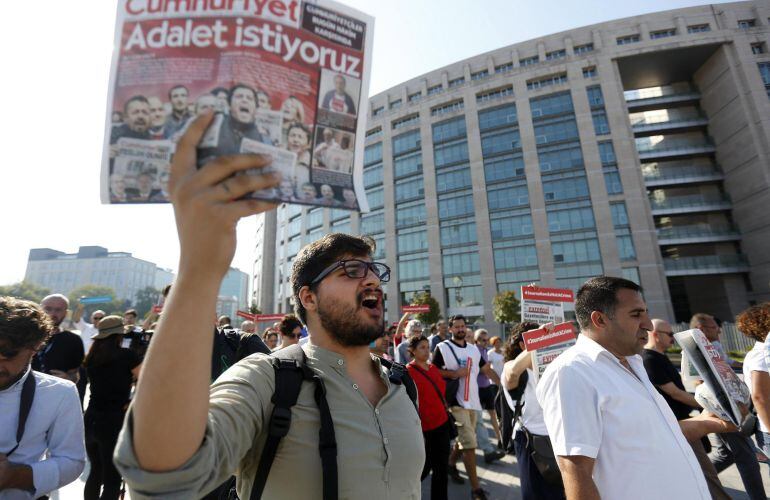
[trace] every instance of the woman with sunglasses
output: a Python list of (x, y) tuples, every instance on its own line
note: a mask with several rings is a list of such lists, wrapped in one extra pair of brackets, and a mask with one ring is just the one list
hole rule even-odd
[(407, 366), (410, 376), (417, 386), (419, 409), (425, 446), (426, 459), (421, 478), (425, 479), (432, 470), (431, 485), (431, 500), (445, 500), (447, 496), (448, 464), (450, 452), (450, 427), (451, 423), (448, 417), (445, 400), (446, 385), (437, 367), (427, 362), (430, 355), (428, 339), (424, 336), (416, 336), (408, 339), (408, 349), (414, 359)]

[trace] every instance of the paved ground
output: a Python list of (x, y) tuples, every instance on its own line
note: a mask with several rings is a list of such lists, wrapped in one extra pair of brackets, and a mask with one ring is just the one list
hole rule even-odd
[[(489, 492), (489, 500), (519, 500), (521, 496), (516, 459), (512, 456), (506, 456), (502, 460), (490, 465), (484, 464), (482, 453), (477, 453), (478, 473), (482, 487)], [(736, 466), (732, 466), (720, 474), (721, 481), (734, 500), (748, 500), (739, 475)], [(87, 468), (80, 479), (60, 491), (58, 496), (58, 500), (78, 500), (83, 498), (82, 494), (84, 483), (87, 473)], [(458, 468), (466, 480), (466, 484), (461, 486), (449, 482), (449, 500), (458, 500), (470, 498), (470, 488), (464, 473), (464, 467), (460, 461)], [(766, 491), (770, 493), (770, 468), (765, 464), (761, 464), (762, 473)], [(430, 496), (430, 481), (428, 477), (422, 484), (423, 499), (428, 500)], [(57, 500), (56, 496), (52, 496), (52, 500)], [(488, 424), (488, 431), (493, 432)]]

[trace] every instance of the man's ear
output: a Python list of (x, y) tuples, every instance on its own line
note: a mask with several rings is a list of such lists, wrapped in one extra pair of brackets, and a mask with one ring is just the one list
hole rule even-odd
[(602, 312), (598, 311), (593, 311), (590, 316), (591, 323), (594, 328), (598, 330), (606, 329), (607, 325), (607, 318)]
[(311, 290), (310, 286), (303, 286), (299, 291), (298, 295), (301, 304), (307, 311), (311, 311), (316, 312), (318, 307), (317, 302), (317, 297), (316, 293)]

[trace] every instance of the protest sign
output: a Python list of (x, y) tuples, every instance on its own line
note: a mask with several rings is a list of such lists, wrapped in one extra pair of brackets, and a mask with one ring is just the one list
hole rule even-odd
[(675, 339), (687, 356), (689, 362), (696, 368), (704, 383), (696, 389), (696, 398), (698, 402), (724, 420), (730, 421), (739, 427), (750, 414), (749, 407), (751, 397), (747, 387), (720, 356), (718, 351), (707, 339), (699, 329), (693, 329), (675, 334)]
[(109, 88), (101, 179), (102, 203), (167, 203), (169, 168), (178, 140), (197, 115), (213, 111), (213, 120), (198, 146), (198, 167), (222, 155), (257, 153), (268, 155), (273, 161), (268, 170), (281, 173), (282, 182), (277, 188), (253, 193), (249, 196), (270, 201), (369, 211), (363, 187), (363, 154), (374, 18), (331, 0), (294, 0), (197, 2), (157, 2), (150, 0), (118, 0), (115, 42)]
[(402, 306), (402, 313), (425, 313), (430, 311), (430, 305), (426, 304), (421, 305), (408, 305)]
[(522, 321), (529, 321), (540, 324), (544, 324), (550, 322), (557, 324), (564, 322), (564, 303), (574, 303), (574, 295), (571, 289), (546, 288), (533, 286), (521, 286), (521, 317)]
[(523, 338), (527, 351), (531, 352), (532, 360), (532, 368), (535, 384), (542, 375), (549, 364), (565, 351), (576, 343), (576, 333), (574, 327), (571, 322), (565, 322), (554, 326), (550, 332), (545, 328), (541, 328), (524, 333)]
[(260, 322), (271, 321), (278, 321), (282, 320), (285, 316), (285, 314), (282, 314), (258, 314), (254, 316), (254, 321)]
[(237, 311), (236, 314), (237, 316), (246, 320), (254, 321), (256, 315), (242, 311)]
[(92, 304), (107, 303), (112, 302), (113, 298), (110, 296), (97, 296), (95, 297), (81, 297), (78, 301), (82, 304)]

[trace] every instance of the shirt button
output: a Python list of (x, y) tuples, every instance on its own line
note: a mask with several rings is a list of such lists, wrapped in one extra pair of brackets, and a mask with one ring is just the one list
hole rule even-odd
[(353, 386), (352, 386), (354, 390), (358, 390), (358, 386), (357, 384), (353, 384)]
[(380, 410), (379, 409), (375, 409), (375, 414), (378, 415), (380, 414)]
[(383, 439), (383, 443), (387, 445), (389, 441), (387, 437)]
[(344, 360), (340, 359), (338, 361), (338, 365), (340, 366), (344, 365)]

